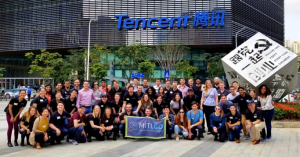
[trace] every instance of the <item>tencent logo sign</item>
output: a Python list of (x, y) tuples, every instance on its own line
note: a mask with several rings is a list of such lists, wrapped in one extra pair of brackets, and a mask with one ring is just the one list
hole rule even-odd
[[(149, 28), (153, 29), (158, 28), (166, 28), (170, 27), (171, 28), (176, 27), (178, 28), (183, 27), (187, 27), (187, 23), (190, 18), (191, 20), (191, 17), (186, 14), (182, 17), (173, 17), (169, 18), (167, 17), (163, 17), (159, 18), (155, 17), (147, 19), (143, 18), (139, 18), (135, 19), (129, 18), (127, 14), (123, 14), (119, 15), (114, 16), (118, 19), (118, 23), (117, 28), (120, 29), (123, 27), (127, 29), (139, 29), (140, 25), (144, 29)], [(224, 23), (225, 11), (213, 11), (211, 12), (205, 11), (201, 12), (195, 12), (195, 13), (193, 21), (193, 27), (202, 26), (202, 27), (215, 26), (224, 26)], [(177, 24), (175, 22), (176, 20)]]

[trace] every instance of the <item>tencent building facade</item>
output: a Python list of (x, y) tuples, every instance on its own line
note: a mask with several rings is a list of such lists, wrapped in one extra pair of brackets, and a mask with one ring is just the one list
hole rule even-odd
[[(68, 49), (74, 49), (87, 47), (88, 37), (88, 28), (89, 20), (97, 17), (99, 21), (92, 21), (91, 26), (91, 44), (106, 45), (110, 47), (123, 43), (128, 45), (132, 44), (137, 40), (148, 45), (154, 45), (169, 40), (177, 40), (191, 48), (191, 53), (187, 54), (184, 59), (189, 60), (194, 65), (199, 67), (199, 72), (195, 75), (204, 78), (206, 67), (205, 62), (198, 60), (199, 56), (204, 53), (219, 53), (223, 52), (227, 53), (235, 48), (235, 43), (240, 44), (258, 32), (265, 34), (277, 42), (283, 45), (284, 37), (284, 4), (283, 0), (267, 0), (263, 1), (247, 0), (30, 0), (26, 1), (22, 0), (6, 1), (0, 0), (0, 67), (7, 67), (6, 76), (11, 77), (28, 76), (26, 69), (30, 63), (24, 57), (24, 53), (32, 51), (37, 52), (41, 49), (46, 49), (55, 52), (66, 53)], [(126, 71), (125, 69), (115, 69), (116, 76), (122, 77)], [(163, 73), (157, 66), (155, 75), (158, 79), (163, 77)], [(235, 40), (235, 35), (240, 31), (237, 36), (237, 40)]]

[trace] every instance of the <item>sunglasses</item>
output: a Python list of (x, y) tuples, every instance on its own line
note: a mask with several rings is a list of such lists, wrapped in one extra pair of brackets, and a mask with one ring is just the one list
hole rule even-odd
[(215, 108), (215, 110), (222, 110), (219, 108)]

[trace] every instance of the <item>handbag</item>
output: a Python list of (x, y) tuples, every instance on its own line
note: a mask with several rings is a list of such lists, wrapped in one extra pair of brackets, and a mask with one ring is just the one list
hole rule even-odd
[(207, 97), (204, 97), (204, 98), (203, 105), (207, 99), (212, 91), (213, 91), (213, 87), (212, 90), (208, 93)]

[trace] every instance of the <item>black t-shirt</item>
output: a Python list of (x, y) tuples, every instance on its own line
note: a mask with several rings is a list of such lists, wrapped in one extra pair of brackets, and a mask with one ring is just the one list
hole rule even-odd
[[(101, 117), (97, 118), (99, 117), (94, 117), (91, 113), (88, 118), (90, 120), (88, 121), (93, 121), (94, 123), (94, 125), (100, 126)], [(91, 124), (89, 123), (88, 123), (89, 125)]]
[(158, 105), (158, 103), (156, 100), (153, 104), (153, 108), (156, 108), (158, 115), (161, 111), (162, 113), (163, 108), (167, 105), (163, 100), (160, 105), (159, 103)]
[(30, 121), (26, 121), (26, 117), (23, 116), (21, 119), (22, 122), (24, 122), (24, 126), (25, 126), (31, 131), (32, 131), (33, 125), (36, 118), (34, 117), (36, 116), (31, 116), (29, 120)]
[(227, 122), (231, 122), (229, 123), (234, 124), (238, 122), (239, 121), (241, 121), (241, 114), (238, 112), (235, 113), (235, 115), (232, 115), (230, 111), (228, 114), (227, 112), (226, 119), (227, 117)]
[(138, 106), (138, 102), (140, 99), (136, 93), (133, 93), (133, 95), (129, 95), (129, 93), (126, 93), (124, 96), (123, 102), (124, 101), (126, 101), (126, 104), (131, 103), (132, 105), (132, 107)]
[(137, 92), (133, 92), (135, 93), (140, 97), (138, 98), (142, 98), (142, 97), (144, 93), (142, 91), (139, 95)]
[(191, 103), (194, 101), (196, 101), (199, 105), (200, 101), (200, 100), (198, 96), (194, 94), (191, 98), (189, 95), (186, 95), (183, 99), (184, 105), (184, 107), (185, 105), (184, 110), (186, 110), (185, 107), (189, 108), (188, 109), (187, 111), (188, 111), (192, 109), (191, 107)]
[[(16, 116), (22, 107), (26, 107), (27, 102), (24, 98), (21, 102), (19, 102), (18, 98), (12, 98), (9, 103), (8, 105), (11, 104), (12, 106), (12, 110), (13, 116)], [(9, 105), (8, 108), (6, 112), (7, 115), (10, 115), (9, 110)]]
[(172, 88), (170, 91), (169, 101), (170, 100), (171, 101), (174, 97), (176, 93), (179, 93), (181, 100), (183, 98), (182, 93), (180, 90), (176, 89), (175, 92)]
[(50, 122), (48, 122), (54, 125), (59, 128), (62, 128), (64, 126), (65, 122), (65, 118), (68, 118), (72, 116), (67, 112), (63, 111), (62, 115), (60, 115), (57, 111), (53, 113), (50, 118)]
[(67, 90), (65, 89), (66, 88), (62, 89), (62, 94), (63, 98), (69, 97), (71, 94), (71, 89)]
[(71, 112), (74, 108), (76, 112), (77, 107), (76, 109), (76, 104), (77, 98), (75, 97), (73, 101), (69, 98), (71, 97), (66, 97), (64, 100), (64, 105), (65, 103), (64, 107), (65, 105), (65, 109), (68, 113), (72, 113)]
[(101, 110), (101, 114), (104, 114), (105, 110), (105, 108), (110, 107), (112, 107), (112, 104), (108, 101), (107, 101), (104, 103), (101, 99), (99, 103), (98, 105), (99, 105)]
[(246, 93), (245, 92), (245, 97), (243, 97), (240, 95), (239, 95), (232, 100), (232, 103), (238, 103), (238, 104), (240, 108), (240, 112), (241, 114), (245, 114), (247, 109), (248, 109), (248, 105), (247, 100), (251, 100), (252, 99), (251, 96)]
[(218, 94), (218, 100), (222, 99), (221, 98), (221, 95), (226, 95), (226, 97), (229, 93), (230, 95), (230, 91), (226, 89), (225, 88), (223, 92), (222, 93), (220, 89), (217, 90)]
[(263, 118), (261, 110), (259, 110), (255, 109), (253, 113), (248, 109), (247, 108), (246, 115), (246, 120), (250, 120), (252, 122), (257, 121), (255, 120), (260, 119), (262, 122), (263, 120)]
[(111, 107), (115, 108), (116, 113), (119, 113), (120, 107), (121, 109), (123, 105), (123, 101), (121, 100), (119, 100), (118, 105), (114, 99), (112, 102), (111, 100)]
[(117, 91), (114, 87), (112, 90), (112, 93), (111, 93), (114, 98), (114, 95), (117, 93), (119, 93), (121, 97), (120, 97), (122, 101), (123, 99), (123, 97), (125, 93), (125, 90), (119, 87), (119, 88)]
[(137, 116), (131, 112), (130, 113), (129, 115), (126, 111), (125, 113), (123, 113), (120, 117), (120, 121), (124, 120), (124, 117), (127, 116)]
[(46, 108), (48, 104), (48, 101), (46, 97), (43, 98), (39, 96), (35, 98), (32, 102), (32, 104), (35, 103), (37, 104), (37, 109), (40, 114), (41, 114), (43, 108)]
[(202, 86), (201, 85), (199, 86), (195, 86), (197, 85), (193, 86), (194, 94), (198, 96), (201, 101), (202, 95)]
[(114, 120), (115, 116), (114, 118), (113, 114), (111, 114), (110, 118), (104, 117), (101, 118), (101, 124), (104, 124), (105, 127), (113, 125)]
[[(53, 114), (56, 110), (57, 112), (57, 103), (56, 99), (52, 99), (50, 102), (50, 107), (52, 108)], [(60, 99), (60, 101), (63, 101), (63, 99)]]

